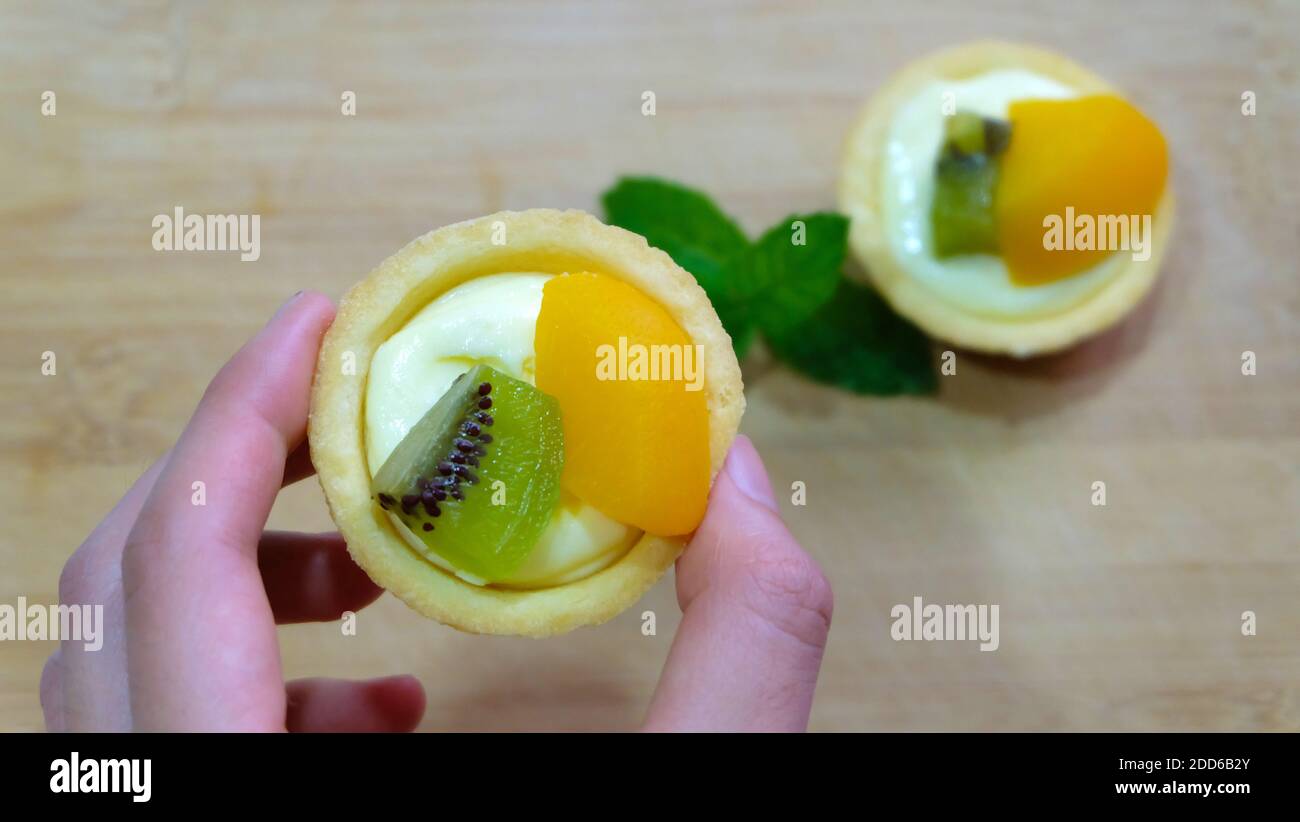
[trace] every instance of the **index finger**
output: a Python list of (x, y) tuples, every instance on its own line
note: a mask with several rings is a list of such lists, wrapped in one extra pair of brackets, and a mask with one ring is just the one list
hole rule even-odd
[(334, 316), (333, 304), (321, 294), (297, 294), (221, 370), (212, 381), (139, 514), (123, 553), (123, 570), (132, 712), (138, 728), (261, 727), (284, 722), (284, 694), (273, 618), (257, 563), (258, 541), (285, 473), (285, 459), (305, 437), (311, 382), (322, 335)]

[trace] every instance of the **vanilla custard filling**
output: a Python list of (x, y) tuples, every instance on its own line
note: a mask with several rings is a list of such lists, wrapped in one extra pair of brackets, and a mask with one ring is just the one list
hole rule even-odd
[(970, 254), (937, 260), (932, 249), (931, 208), (934, 193), (935, 162), (943, 143), (945, 94), (951, 94), (955, 109), (1006, 120), (1011, 102), (1021, 99), (1068, 99), (1078, 96), (1074, 90), (1047, 77), (1023, 70), (996, 70), (958, 82), (935, 82), (923, 89), (894, 116), (885, 150), (882, 199), (884, 224), (893, 255), (905, 271), (939, 298), (971, 313), (1012, 320), (1033, 318), (1066, 311), (1103, 287), (1122, 267), (1122, 261), (1115, 255), (1073, 276), (1042, 285), (1022, 286), (1014, 284), (1001, 257), (988, 254)]
[[(534, 335), (545, 283), (552, 275), (536, 273), (502, 273), (475, 278), (437, 297), (375, 351), (370, 367), (365, 404), (365, 441), (370, 472), (373, 477), (406, 434), (443, 395), (457, 377), (477, 364), (485, 364), (530, 384), (535, 384)], [(641, 535), (639, 531), (616, 521), (566, 492), (531, 555), (509, 578), (492, 583), (513, 587), (547, 587), (577, 580), (603, 569), (621, 557)], [(488, 582), (457, 568), (429, 548), (390, 511), (389, 520), (413, 548), (439, 566), (478, 586)]]

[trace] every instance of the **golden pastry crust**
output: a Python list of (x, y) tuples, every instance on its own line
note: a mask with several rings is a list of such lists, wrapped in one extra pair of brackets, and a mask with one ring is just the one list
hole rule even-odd
[(622, 559), (594, 575), (572, 583), (535, 590), (514, 590), (473, 586), (438, 568), (411, 549), (371, 501), (369, 473), (364, 446), (364, 398), (369, 365), (376, 348), (439, 294), (477, 276), (506, 271), (561, 272), (591, 270), (623, 279), (663, 305), (695, 342), (703, 345), (712, 474), (716, 477), (737, 430), (745, 406), (741, 373), (728, 336), (704, 293), (691, 276), (639, 235), (604, 224), (584, 212), (537, 209), (520, 212), (502, 212), (438, 229), (413, 241), (384, 262), (346, 294), (322, 343), (313, 387), (309, 425), (310, 452), (331, 513), (355, 561), (378, 583), (424, 615), (467, 632), (541, 637), (608, 620), (635, 602), (675, 562), (687, 539), (643, 535)]
[(930, 335), (972, 350), (1023, 357), (1058, 351), (1111, 326), (1137, 305), (1154, 284), (1174, 221), (1175, 202), (1169, 182), (1153, 216), (1151, 255), (1145, 262), (1126, 258), (1104, 285), (1067, 310), (1058, 313), (1013, 319), (984, 316), (958, 307), (908, 273), (893, 254), (882, 217), (882, 161), (895, 114), (923, 88), (936, 81), (961, 80), (999, 69), (1023, 69), (1048, 77), (1083, 93), (1118, 93), (1101, 78), (1064, 57), (1042, 49), (1000, 42), (979, 42), (935, 53), (912, 63), (893, 77), (867, 104), (847, 139), (839, 189), (840, 209), (851, 217), (850, 248), (871, 282), (899, 313), (913, 321)]

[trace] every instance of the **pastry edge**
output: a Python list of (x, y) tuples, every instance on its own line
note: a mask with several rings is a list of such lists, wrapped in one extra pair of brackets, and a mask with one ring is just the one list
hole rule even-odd
[[(663, 305), (694, 341), (705, 346), (705, 388), (708, 398), (711, 475), (716, 478), (738, 429), (745, 403), (740, 369), (729, 338), (706, 296), (693, 277), (639, 235), (603, 223), (585, 212), (534, 209), (520, 212), (501, 212), (439, 228), (419, 237), (383, 262), (343, 297), (333, 324), (323, 339), (313, 384), (308, 433), (311, 456), (330, 511), (355, 561), (380, 585), (426, 616), (466, 632), (544, 637), (607, 621), (635, 603), (669, 568), (685, 547), (688, 538), (645, 535), (615, 564), (582, 580), (550, 588), (517, 590), (473, 586), (447, 573), (414, 552), (372, 505), (364, 442), (364, 397), (369, 364), (376, 348), (431, 299), (464, 281), (531, 259), (542, 263), (536, 270), (576, 270), (582, 264), (632, 284)], [(507, 243), (492, 245), (493, 226), (504, 224)], [(356, 374), (343, 374), (344, 353), (353, 353)]]

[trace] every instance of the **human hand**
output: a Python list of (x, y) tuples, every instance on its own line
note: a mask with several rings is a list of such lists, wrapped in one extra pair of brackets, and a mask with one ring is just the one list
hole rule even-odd
[[(217, 373), (176, 445), (143, 475), (68, 561), (59, 582), (62, 603), (103, 603), (105, 642), (99, 651), (86, 651), (79, 642), (66, 642), (45, 665), (40, 688), (47, 726), (50, 730), (409, 730), (417, 724), (425, 708), (422, 687), (410, 676), (355, 682), (319, 679), (283, 682), (275, 624), (337, 619), (343, 610), (359, 610), (382, 593), (350, 559), (339, 536), (262, 532), (279, 488), (312, 473), (304, 442), (311, 382), (321, 336), (333, 318), (334, 307), (324, 296), (300, 292)], [(205, 483), (205, 505), (192, 504), (195, 482)]]
[[(360, 681), (317, 679), (283, 682), (275, 625), (330, 620), (371, 603), (381, 592), (351, 560), (340, 536), (262, 531), (279, 488), (313, 473), (304, 443), (311, 382), (321, 337), (334, 315), (326, 297), (300, 292), (216, 375), (177, 444), (142, 476), (69, 560), (59, 582), (62, 603), (103, 603), (105, 642), (97, 652), (70, 641), (51, 656), (41, 677), (41, 699), (49, 730), (411, 730), (424, 714), (424, 691), (411, 675)], [(748, 439), (740, 437), (715, 485), (705, 520), (678, 565), (678, 595), (685, 614), (646, 719), (647, 729), (799, 730), (805, 727), (830, 620), (831, 594), (826, 579), (781, 524), (762, 464)], [(194, 482), (205, 483), (205, 505), (193, 505)]]

